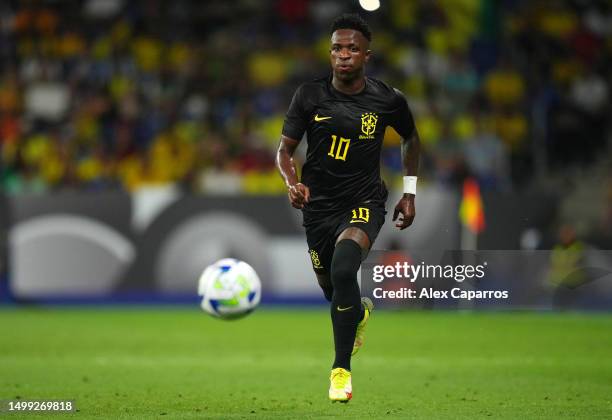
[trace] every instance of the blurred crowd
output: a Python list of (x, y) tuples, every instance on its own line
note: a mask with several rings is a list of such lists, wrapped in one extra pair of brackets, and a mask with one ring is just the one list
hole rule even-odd
[[(0, 181), (6, 192), (15, 193), (77, 188), (89, 190), (117, 188), (133, 191), (144, 186), (174, 184), (193, 192), (266, 194), (284, 192), (284, 187), (274, 168), (274, 157), (283, 119), (295, 88), (304, 81), (328, 74), (329, 25), (340, 12), (359, 11), (373, 28), (373, 56), (366, 72), (402, 90), (407, 95), (423, 142), (422, 178), (449, 186), (457, 185), (468, 175), (476, 177), (484, 190), (506, 190), (523, 186), (539, 175), (595, 163), (608, 149), (612, 55), (612, 8), (609, 1), (552, 0), (498, 1), (479, 0), (383, 1), (381, 9), (372, 13), (359, 10), (358, 3), (327, 0), (223, 1), (100, 0), (32, 1), (21, 0), (0, 4), (0, 136), (1, 158)], [(397, 133), (387, 131), (382, 161), (386, 178), (400, 179), (401, 167)]]

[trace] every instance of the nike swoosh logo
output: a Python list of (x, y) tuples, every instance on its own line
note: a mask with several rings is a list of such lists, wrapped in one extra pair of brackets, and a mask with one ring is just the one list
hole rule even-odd
[(347, 308), (342, 308), (339, 306), (337, 306), (337, 310), (340, 311), (345, 311), (350, 309), (354, 307), (353, 306), (345, 307)]
[(316, 122), (318, 122), (329, 119), (333, 118), (331, 117), (319, 117), (317, 113), (314, 118), (315, 123)]

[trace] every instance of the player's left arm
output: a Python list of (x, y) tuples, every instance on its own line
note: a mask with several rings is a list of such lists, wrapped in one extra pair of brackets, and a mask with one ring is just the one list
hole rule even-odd
[[(396, 226), (401, 230), (405, 229), (413, 223), (416, 214), (415, 209), (415, 194), (406, 191), (413, 190), (413, 188), (407, 188), (406, 182), (414, 182), (414, 188), (416, 190), (416, 179), (419, 167), (420, 147), (420, 139), (416, 127), (414, 127), (412, 135), (408, 137), (401, 137), (401, 151), (402, 163), (405, 177), (415, 177), (404, 183), (404, 193), (395, 207), (393, 217), (393, 221), (397, 221)], [(398, 216), (401, 212), (402, 217), (398, 220)]]
[[(404, 182), (403, 195), (395, 207), (393, 217), (393, 221), (397, 221), (396, 225), (401, 231), (412, 224), (416, 214), (415, 209), (416, 182), (419, 167), (420, 147), (420, 140), (413, 116), (410, 109), (406, 98), (401, 91), (394, 89), (395, 97), (395, 108), (390, 120), (390, 124), (401, 137), (401, 155), (404, 174), (403, 180)], [(398, 220), (400, 214), (403, 216)]]

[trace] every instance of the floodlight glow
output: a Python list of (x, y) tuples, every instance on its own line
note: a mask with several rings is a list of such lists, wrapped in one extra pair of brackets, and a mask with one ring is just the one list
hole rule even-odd
[(377, 10), (380, 6), (380, 0), (359, 0), (359, 3), (362, 8), (367, 11), (373, 11)]

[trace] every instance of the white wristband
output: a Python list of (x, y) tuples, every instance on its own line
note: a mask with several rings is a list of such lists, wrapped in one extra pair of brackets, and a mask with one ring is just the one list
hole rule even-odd
[(417, 176), (404, 176), (403, 179), (403, 192), (406, 193), (416, 195)]

